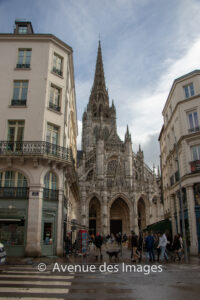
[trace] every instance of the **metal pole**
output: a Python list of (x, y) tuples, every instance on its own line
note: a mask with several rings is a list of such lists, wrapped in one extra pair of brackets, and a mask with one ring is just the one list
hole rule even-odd
[(188, 263), (188, 256), (187, 245), (186, 236), (185, 223), (184, 214), (183, 203), (182, 190), (180, 174), (179, 157), (178, 151), (178, 147), (176, 139), (176, 136), (175, 138), (175, 143), (177, 159), (177, 166), (179, 178), (179, 184), (180, 200), (181, 211), (182, 221), (182, 227), (183, 239), (184, 253), (184, 257), (185, 263)]

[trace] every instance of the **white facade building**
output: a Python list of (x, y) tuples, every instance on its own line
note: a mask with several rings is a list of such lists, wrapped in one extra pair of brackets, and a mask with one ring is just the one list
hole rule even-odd
[[(187, 241), (191, 254), (197, 254), (200, 249), (200, 161), (200, 70), (196, 70), (175, 80), (173, 84), (163, 110), (164, 124), (160, 134), (161, 164), (165, 217), (171, 216), (172, 220), (173, 235), (182, 231), (182, 220), (180, 204), (180, 188), (182, 191)], [(177, 158), (181, 169), (178, 171)]]
[(51, 34), (34, 34), (31, 22), (23, 22), (17, 21), (14, 34), (0, 34), (0, 46), (1, 50), (0, 67), (0, 98), (1, 102), (0, 117), (0, 240), (5, 244), (8, 254), (36, 256), (45, 255), (62, 255), (63, 247), (63, 237), (65, 230), (64, 222), (67, 212), (67, 204), (75, 203), (77, 195), (73, 186), (76, 182), (75, 170), (76, 160), (76, 148), (77, 126), (75, 92), (72, 48)]

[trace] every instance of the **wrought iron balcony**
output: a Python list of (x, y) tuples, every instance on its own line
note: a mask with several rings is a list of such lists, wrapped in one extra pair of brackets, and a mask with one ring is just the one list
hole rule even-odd
[(57, 105), (51, 102), (49, 102), (49, 108), (50, 108), (56, 111), (60, 112), (60, 108), (61, 110), (60, 106)]
[(192, 128), (188, 129), (188, 132), (191, 133), (200, 131), (200, 126), (199, 126)]
[(29, 188), (25, 187), (1, 187), (0, 190), (0, 196), (1, 200), (3, 198), (15, 198), (28, 199), (29, 197)]
[(17, 63), (16, 68), (21, 69), (29, 69), (30, 68), (30, 64), (18, 64)]
[(43, 199), (46, 200), (58, 200), (58, 190), (48, 189), (44, 188), (43, 193)]
[(54, 67), (53, 68), (53, 72), (60, 76), (62, 76), (63, 75), (62, 70), (58, 69)]
[(59, 146), (48, 142), (40, 141), (22, 141), (18, 142), (0, 141), (0, 157), (3, 156), (25, 156), (46, 157), (50, 159), (56, 159), (73, 164), (74, 162), (71, 149)]
[(26, 106), (26, 99), (21, 100), (19, 99), (20, 100), (12, 99), (11, 104), (13, 106)]
[(200, 172), (200, 160), (195, 160), (197, 161), (193, 161), (190, 163), (191, 167), (191, 172)]

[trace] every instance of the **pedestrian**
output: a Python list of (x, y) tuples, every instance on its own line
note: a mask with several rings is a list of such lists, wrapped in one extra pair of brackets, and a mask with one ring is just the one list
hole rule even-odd
[(164, 256), (167, 261), (169, 260), (168, 256), (166, 252), (166, 248), (168, 241), (166, 236), (165, 233), (160, 232), (159, 235), (159, 241), (158, 248), (160, 248), (161, 252), (160, 256), (160, 260), (162, 261), (164, 260)]
[(136, 259), (140, 257), (141, 256), (137, 254), (138, 242), (138, 237), (133, 230), (132, 232), (131, 230), (131, 256), (132, 262), (136, 262), (138, 260)]
[(96, 255), (96, 260), (98, 260), (98, 254), (100, 257), (101, 260), (102, 258), (102, 254), (101, 250), (102, 244), (103, 243), (101, 235), (98, 233), (96, 234), (98, 235), (96, 235), (94, 243), (96, 247), (96, 252), (97, 250)]
[(161, 251), (159, 247), (158, 249), (159, 241), (159, 235), (157, 232), (154, 237), (155, 242), (154, 243), (154, 249), (156, 252), (157, 256), (157, 260), (159, 263), (160, 255)]
[(174, 254), (173, 259), (175, 263), (177, 256), (179, 261), (181, 260), (180, 252), (181, 246), (180, 240), (178, 235), (175, 235), (174, 238), (172, 246), (173, 252)]
[(147, 236), (145, 240), (145, 246), (147, 253), (148, 251), (149, 256), (149, 260), (150, 262), (155, 261), (154, 250), (154, 238), (151, 232), (149, 231)]

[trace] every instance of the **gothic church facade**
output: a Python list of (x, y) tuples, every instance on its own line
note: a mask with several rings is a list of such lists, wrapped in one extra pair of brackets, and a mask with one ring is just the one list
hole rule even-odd
[(82, 122), (83, 126), (82, 133), (82, 151), (79, 152), (78, 171), (80, 194), (80, 209), (76, 209), (79, 216), (80, 223), (89, 229), (90, 234), (95, 234), (98, 232), (104, 236), (111, 233), (115, 234), (119, 232), (129, 234), (132, 229), (137, 233), (149, 225), (160, 221), (163, 217), (163, 209), (160, 196), (160, 178), (152, 172), (144, 162), (143, 152), (140, 148), (136, 154), (132, 151), (132, 142), (128, 127), (126, 131), (124, 141), (121, 140), (117, 133), (116, 114), (116, 109), (114, 103), (110, 105), (108, 92), (105, 81), (102, 54), (100, 40), (99, 43), (94, 81), (86, 111), (84, 112)]

